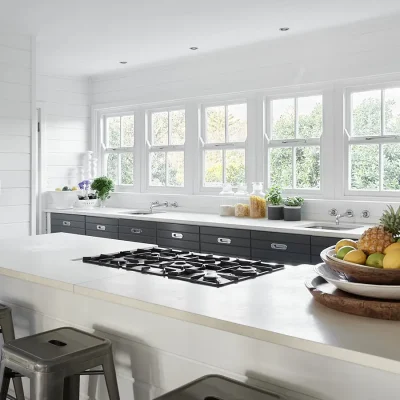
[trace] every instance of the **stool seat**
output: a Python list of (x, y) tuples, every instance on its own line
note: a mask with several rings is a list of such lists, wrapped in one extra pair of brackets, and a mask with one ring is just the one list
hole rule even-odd
[(4, 358), (10, 360), (10, 359), (24, 367), (32, 369), (38, 372), (52, 372), (58, 369), (64, 368), (65, 364), (69, 364), (73, 363), (78, 365), (86, 360), (106, 355), (111, 349), (111, 343), (110, 341), (73, 328), (60, 328), (15, 340), (9, 343), (4, 354)]

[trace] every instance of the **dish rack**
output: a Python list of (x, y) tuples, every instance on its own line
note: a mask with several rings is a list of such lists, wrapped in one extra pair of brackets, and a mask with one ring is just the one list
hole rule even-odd
[(97, 199), (79, 200), (79, 199), (75, 202), (74, 206), (75, 208), (88, 209), (93, 208), (97, 205), (98, 201)]

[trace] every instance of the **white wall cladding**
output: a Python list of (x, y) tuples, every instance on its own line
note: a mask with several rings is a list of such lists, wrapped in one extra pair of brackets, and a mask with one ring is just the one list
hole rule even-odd
[(66, 185), (76, 185), (78, 168), (83, 162), (82, 153), (88, 150), (89, 146), (90, 115), (89, 100), (89, 83), (88, 79), (65, 78), (37, 75), (37, 99), (43, 110), (44, 116), (45, 158), (46, 169), (45, 174), (45, 181), (49, 190)]
[(322, 82), (396, 72), (400, 72), (400, 60), (398, 56), (400, 27), (396, 18), (385, 18), (297, 36), (288, 36), (278, 40), (264, 42), (210, 54), (200, 54), (207, 49), (201, 49), (190, 57), (173, 63), (129, 71), (119, 75), (106, 75), (93, 77), (93, 104), (120, 102), (136, 104), (226, 93), (273, 88), (312, 83)]
[(31, 36), (0, 35), (0, 180), (1, 184), (0, 201), (0, 238), (5, 237), (28, 235), (30, 223), (31, 135), (31, 61), (32, 57)]

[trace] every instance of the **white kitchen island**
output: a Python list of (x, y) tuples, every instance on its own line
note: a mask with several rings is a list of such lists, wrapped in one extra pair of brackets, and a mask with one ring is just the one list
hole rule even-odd
[[(314, 274), (311, 266), (290, 267), (269, 275), (220, 288), (209, 287), (165, 278), (81, 263), (81, 257), (147, 247), (151, 245), (59, 233), (0, 242), (0, 300), (13, 308), (17, 337), (61, 326), (72, 325), (110, 338), (114, 342), (116, 365), (122, 399), (147, 400), (206, 374), (218, 373), (286, 395), (289, 399), (357, 400), (398, 399), (400, 386), (400, 322), (383, 321), (348, 315), (325, 308), (314, 301), (304, 286), (304, 280)], [(101, 377), (82, 384), (82, 399), (107, 399)]]

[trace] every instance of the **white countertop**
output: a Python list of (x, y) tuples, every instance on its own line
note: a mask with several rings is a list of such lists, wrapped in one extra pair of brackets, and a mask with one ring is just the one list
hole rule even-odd
[[(224, 228), (247, 229), (262, 231), (301, 234), (315, 236), (346, 238), (358, 239), (365, 230), (372, 225), (364, 225), (361, 227), (343, 231), (336, 231), (321, 229), (308, 229), (304, 227), (313, 224), (334, 225), (334, 223), (321, 222), (315, 221), (292, 221), (260, 219), (229, 217), (223, 217), (214, 214), (194, 213), (178, 212), (174, 211), (162, 212), (146, 215), (135, 215), (125, 214), (130, 209), (116, 208), (96, 208), (84, 210), (78, 208), (76, 209), (47, 209), (46, 212), (53, 213), (73, 214), (82, 215), (114, 218), (175, 223), (181, 223), (195, 225), (224, 227)], [(341, 220), (341, 226), (351, 228), (352, 224), (344, 224)]]
[(304, 282), (307, 277), (314, 275), (312, 267), (308, 265), (292, 267), (259, 278), (220, 288), (216, 288), (154, 276), (85, 264), (75, 258), (110, 252), (148, 247), (143, 244), (59, 233), (18, 239), (0, 241), (0, 274), (61, 289), (115, 303), (249, 337), (383, 370), (400, 374), (400, 322), (385, 321), (354, 316), (328, 309), (315, 302), (304, 286)]

